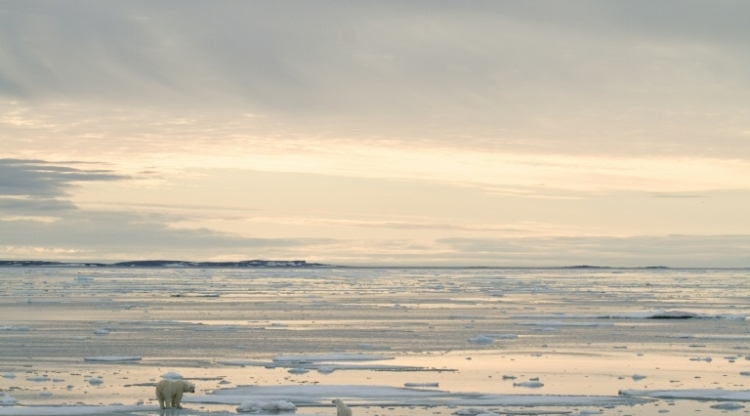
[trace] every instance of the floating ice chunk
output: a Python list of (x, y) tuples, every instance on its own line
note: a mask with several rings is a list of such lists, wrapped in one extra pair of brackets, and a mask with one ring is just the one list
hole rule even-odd
[(495, 339), (514, 339), (518, 338), (518, 334), (505, 333), (501, 333), (503, 334), (485, 334), (485, 335)]
[(237, 412), (250, 412), (257, 413), (262, 411), (265, 412), (294, 412), (298, 408), (292, 403), (287, 401), (279, 400), (266, 402), (247, 400), (241, 403), (236, 409)]
[(406, 387), (413, 387), (411, 388), (418, 387), (435, 387), (435, 388), (439, 387), (439, 383), (437, 382), (430, 382), (418, 383), (412, 382), (408, 382), (403, 385)]
[(0, 395), (0, 406), (14, 406), (17, 404), (17, 400), (15, 398), (2, 394), (4, 395)]
[(26, 326), (0, 326), (0, 331), (17, 331), (21, 332), (30, 331), (32, 327)]
[(177, 372), (171, 371), (161, 375), (161, 378), (165, 379), (174, 380), (178, 380), (183, 378), (183, 376)]
[(499, 416), (499, 415), (490, 411), (484, 409), (474, 408), (464, 408), (460, 409), (453, 413), (454, 415), (465, 416)]
[(548, 327), (565, 326), (572, 326), (589, 327), (610, 326), (614, 326), (614, 324), (610, 322), (574, 322), (552, 321), (543, 321), (539, 322), (518, 322), (517, 325), (540, 326)]
[(293, 374), (305, 374), (309, 372), (309, 370), (304, 368), (293, 368), (288, 370), (288, 373)]
[(391, 357), (387, 357), (379, 355), (351, 354), (332, 354), (330, 355), (306, 355), (284, 356), (278, 356), (273, 358), (272, 361), (277, 362), (306, 362), (310, 363), (314, 362), (349, 361), (373, 361), (394, 359)]
[(93, 378), (89, 380), (89, 384), (94, 385), (99, 385), (103, 383), (103, 380), (99, 378)]
[(635, 397), (648, 397), (662, 399), (680, 399), (703, 400), (745, 401), (750, 401), (750, 391), (735, 391), (723, 389), (683, 389), (681, 390), (621, 390), (617, 393), (622, 396)]
[(489, 344), (493, 342), (493, 338), (490, 337), (485, 335), (480, 334), (475, 337), (468, 340), (470, 343), (479, 344)]
[(94, 331), (95, 336), (96, 335), (106, 335), (110, 333), (111, 332), (105, 329), (98, 329)]
[(533, 381), (522, 382), (518, 383), (513, 383), (513, 386), (516, 387), (537, 388), (540, 388), (544, 386), (544, 384), (537, 380), (533, 380)]
[(322, 366), (317, 368), (317, 372), (321, 374), (330, 374), (334, 372), (335, 370), (333, 367), (329, 366)]
[(0, 406), (14, 406), (18, 404), (18, 401), (12, 397), (8, 396), (4, 394), (0, 394)]
[(196, 331), (235, 331), (239, 328), (237, 326), (229, 325), (224, 326), (214, 325), (201, 325), (191, 328)]
[(726, 403), (721, 403), (709, 406), (714, 409), (727, 410), (736, 410), (744, 408), (745, 406), (735, 402), (724, 402)]
[(636, 381), (638, 381), (647, 378), (646, 376), (638, 374), (634, 374), (632, 377), (633, 380)]
[(92, 357), (85, 357), (83, 362), (136, 362), (141, 361), (142, 358), (137, 356), (94, 356)]
[(366, 343), (362, 343), (361, 345), (360, 343), (360, 348), (367, 350), (390, 350), (391, 348), (387, 346), (377, 346), (370, 344)]

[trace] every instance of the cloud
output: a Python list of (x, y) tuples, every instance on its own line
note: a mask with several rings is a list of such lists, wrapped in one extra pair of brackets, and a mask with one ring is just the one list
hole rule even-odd
[(607, 237), (562, 237), (503, 239), (481, 239), (449, 238), (435, 241), (452, 253), (447, 258), (469, 264), (506, 265), (511, 266), (563, 266), (582, 265), (639, 267), (652, 266), (688, 267), (750, 267), (750, 257), (747, 252), (750, 247), (750, 235), (670, 235), (664, 236)]
[[(47, 198), (64, 196), (70, 187), (79, 182), (124, 180), (128, 177), (106, 170), (85, 170), (39, 160), (7, 159), (0, 159), (0, 196), (24, 196), (38, 198)], [(39, 200), (31, 200), (32, 205)], [(25, 200), (19, 199), (17, 203)]]
[[(49, 223), (20, 219), (13, 221), (0, 221), (0, 246), (5, 246), (10, 254), (66, 255), (92, 260), (101, 259), (161, 258), (165, 257), (196, 259), (216, 258), (230, 256), (241, 258), (255, 258), (262, 254), (293, 251), (304, 252), (306, 247), (330, 244), (336, 240), (320, 238), (297, 239), (291, 238), (250, 238), (204, 229), (183, 229), (170, 227), (169, 223), (176, 219), (161, 215), (120, 212), (86, 211), (73, 211), (64, 215), (63, 220)], [(30, 251), (24, 248), (35, 248)]]

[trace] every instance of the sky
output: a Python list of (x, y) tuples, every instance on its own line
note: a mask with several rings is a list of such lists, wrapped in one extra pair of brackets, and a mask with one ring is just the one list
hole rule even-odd
[(599, 266), (750, 267), (750, 24), (750, 2), (742, 0), (452, 1), (94, 1), (28, 1), (0, 1), (0, 259), (113, 261), (143, 259), (199, 260), (298, 259), (328, 264), (396, 266)]

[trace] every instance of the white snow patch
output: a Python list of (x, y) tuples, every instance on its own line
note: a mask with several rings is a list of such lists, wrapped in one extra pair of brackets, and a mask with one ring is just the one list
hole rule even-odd
[(160, 375), (162, 379), (174, 380), (178, 380), (183, 378), (184, 377), (180, 374), (176, 372), (172, 371)]

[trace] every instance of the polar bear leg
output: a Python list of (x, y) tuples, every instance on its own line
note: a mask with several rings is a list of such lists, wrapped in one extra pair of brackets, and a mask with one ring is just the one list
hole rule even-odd
[(163, 391), (157, 386), (156, 390), (156, 394), (160, 409), (164, 409), (165, 407), (165, 395)]
[(176, 408), (182, 409), (181, 402), (183, 394), (183, 391), (180, 389), (173, 394), (172, 402), (172, 406)]

